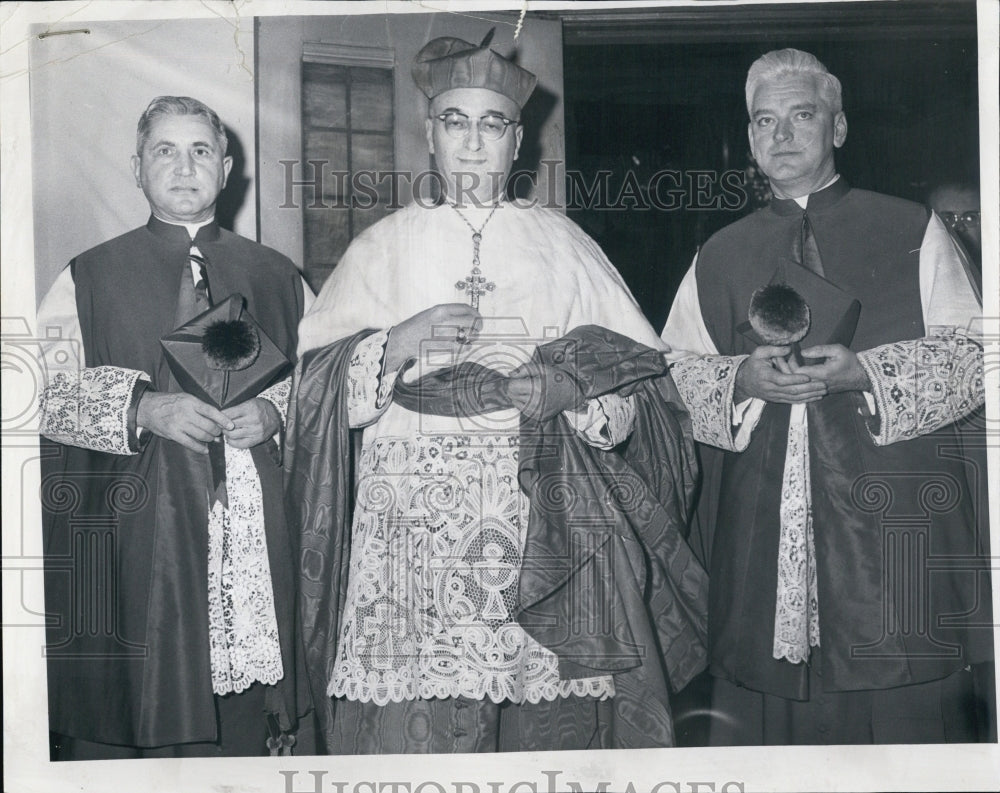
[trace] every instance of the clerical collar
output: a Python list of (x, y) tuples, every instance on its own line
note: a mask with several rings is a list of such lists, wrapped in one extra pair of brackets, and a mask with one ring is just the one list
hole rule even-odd
[[(820, 211), (837, 203), (851, 188), (842, 176), (835, 179), (819, 190), (807, 196), (808, 201), (807, 205), (810, 212)], [(777, 214), (783, 216), (801, 215), (803, 208), (796, 199), (781, 199), (773, 196), (768, 206)]]
[(151, 215), (147, 223), (147, 229), (157, 236), (165, 240), (177, 243), (183, 242), (188, 245), (194, 240), (209, 242), (217, 240), (220, 235), (219, 226), (214, 218), (201, 223), (185, 224), (178, 224), (162, 220), (154, 215)]

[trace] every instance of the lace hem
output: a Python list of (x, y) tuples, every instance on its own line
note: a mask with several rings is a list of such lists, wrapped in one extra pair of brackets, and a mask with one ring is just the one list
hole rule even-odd
[(107, 453), (126, 455), (137, 453), (133, 443), (134, 429), (129, 427), (129, 410), (138, 380), (148, 381), (149, 377), (142, 371), (110, 366), (88, 367), (77, 373), (60, 372), (49, 380), (40, 397), (40, 434), (57, 442)]
[(257, 397), (265, 399), (271, 403), (277, 410), (283, 426), (286, 424), (287, 413), (291, 388), (291, 376), (278, 382), (261, 392)]
[(877, 416), (869, 422), (869, 431), (876, 445), (886, 445), (920, 436), (957, 421), (983, 404), (985, 397), (983, 381), (983, 349), (981, 343), (960, 329), (956, 328), (933, 336), (891, 343), (858, 353), (858, 357), (872, 384), (872, 394), (876, 402)]
[(773, 648), (773, 657), (796, 663), (808, 660), (811, 646), (819, 646), (818, 594), (811, 500), (808, 426), (804, 405), (795, 405), (790, 418), (780, 505), (780, 533), (777, 566), (777, 582)]
[[(740, 365), (747, 356), (722, 356), (711, 355), (681, 359), (671, 364), (670, 372), (691, 418), (694, 437), (697, 441), (731, 451), (741, 451), (733, 437), (732, 410), (736, 375)], [(747, 434), (743, 447), (750, 440)]]
[(261, 485), (249, 450), (233, 448), (225, 444), (226, 470), (229, 509), (225, 509), (216, 501), (209, 516), (208, 589), (210, 656), (214, 694), (218, 695), (244, 691), (255, 682), (274, 684), (284, 677), (265, 534)]
[(543, 701), (553, 701), (573, 696), (594, 698), (602, 701), (615, 696), (614, 678), (609, 675), (602, 677), (560, 680), (555, 683), (526, 690), (522, 698), (516, 699), (496, 695), (477, 686), (466, 688), (455, 685), (451, 686), (439, 685), (427, 681), (415, 687), (403, 685), (391, 687), (377, 687), (335, 679), (330, 682), (327, 691), (328, 696), (373, 703), (380, 706), (419, 699), (445, 699), (453, 697), (463, 697), (469, 699), (488, 699), (497, 704), (504, 701), (512, 701), (518, 704), (525, 702), (533, 704)]

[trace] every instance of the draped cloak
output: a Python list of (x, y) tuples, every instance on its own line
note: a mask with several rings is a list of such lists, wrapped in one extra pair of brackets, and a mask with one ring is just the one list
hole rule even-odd
[[(521, 418), (519, 480), (532, 502), (519, 584), (519, 621), (525, 630), (558, 655), (560, 676), (571, 678), (611, 672), (615, 677), (613, 740), (615, 747), (663, 746), (673, 742), (668, 691), (681, 689), (704, 666), (707, 578), (683, 539), (696, 475), (689, 421), (659, 353), (605, 329), (586, 326), (536, 348), (533, 358), (577, 379), (583, 398), (618, 390), (635, 395), (636, 424), (628, 441), (615, 451), (601, 452), (581, 441), (560, 414), (544, 414)], [(301, 356), (290, 409), (286, 462), (289, 520), (301, 530), (302, 617), (311, 683), (321, 721), (328, 730), (336, 703), (325, 695), (334, 664), (346, 592), (351, 549), (352, 459), (345, 384), (351, 353), (366, 331)], [(504, 391), (505, 375), (467, 362), (409, 386), (397, 381), (394, 400), (409, 409), (439, 415), (476, 415), (512, 406)]]
[[(43, 502), (50, 730), (86, 740), (144, 747), (216, 740), (216, 717), (209, 658), (208, 592), (208, 492), (211, 481), (208, 456), (191, 452), (175, 442), (147, 433), (137, 455), (108, 454), (43, 440)], [(174, 329), (181, 278), (190, 277), (188, 256), (191, 240), (186, 229), (151, 218), (148, 224), (81, 254), (71, 263), (87, 367), (112, 366), (144, 371), (157, 392), (179, 391), (161, 351), (160, 338)], [(212, 294), (223, 297), (238, 291), (246, 297), (248, 310), (290, 361), (294, 360), (303, 296), (299, 273), (285, 256), (211, 224), (199, 229), (195, 242), (209, 261)], [(270, 440), (250, 450), (262, 487), (267, 551), (285, 676), (268, 694), (268, 709), (276, 714), (283, 729), (290, 729), (308, 706), (307, 689), (295, 684), (303, 658), (296, 652), (293, 559), (282, 507), (281, 470), (276, 445)]]
[[(933, 680), (992, 656), (984, 443), (981, 435), (947, 426), (927, 436), (879, 447), (872, 442), (858, 394), (840, 393), (808, 405), (812, 505), (817, 565), (822, 674), (826, 691), (880, 689)], [(775, 612), (780, 501), (790, 406), (768, 402), (745, 452), (721, 454), (720, 485), (712, 538), (710, 610), (710, 664), (712, 673), (752, 689), (792, 699), (809, 699), (807, 666), (772, 658)], [(809, 198), (808, 214), (822, 259), (826, 279), (863, 304), (851, 347), (855, 351), (925, 335), (919, 291), (918, 256), (928, 217), (925, 209), (917, 204), (849, 187), (843, 177)], [(755, 345), (737, 329), (745, 319), (753, 290), (769, 282), (801, 226), (802, 210), (792, 201), (778, 201), (724, 229), (708, 240), (698, 257), (697, 276), (701, 312), (714, 343), (722, 355), (749, 354)]]

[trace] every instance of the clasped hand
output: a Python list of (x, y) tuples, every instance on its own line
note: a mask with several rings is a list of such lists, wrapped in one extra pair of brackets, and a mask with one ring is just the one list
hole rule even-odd
[(544, 421), (564, 411), (577, 408), (584, 402), (584, 397), (575, 378), (561, 369), (550, 367), (533, 360), (514, 369), (508, 376), (506, 391), (514, 406), (523, 414), (535, 420)]
[(855, 390), (869, 390), (871, 384), (855, 353), (840, 344), (804, 348), (801, 353), (806, 365), (800, 367), (790, 355), (792, 349), (787, 346), (760, 346), (742, 363), (736, 377), (735, 401), (740, 402), (748, 398), (759, 398), (769, 402), (792, 404), (814, 402), (829, 394)]
[(437, 305), (413, 315), (391, 329), (385, 351), (385, 370), (390, 373), (398, 370), (410, 359), (419, 359), (422, 345), (432, 343), (435, 353), (453, 352), (452, 359), (457, 358), (463, 347), (473, 342), (481, 329), (482, 319), (478, 310), (467, 304), (450, 303)]
[[(390, 372), (398, 370), (407, 360), (418, 358), (422, 345), (432, 341), (435, 353), (453, 353), (441, 355), (441, 360), (457, 360), (470, 343), (475, 341), (482, 327), (482, 318), (478, 310), (467, 304), (452, 303), (437, 305), (416, 314), (391, 329), (385, 351), (385, 369)], [(508, 376), (507, 393), (516, 408), (529, 416), (541, 419), (578, 406), (582, 400), (578, 386), (573, 378), (558, 370), (529, 362), (512, 371)], [(427, 374), (430, 367), (415, 367), (420, 374)]]
[(255, 398), (221, 411), (206, 402), (186, 393), (160, 393), (148, 391), (141, 396), (137, 409), (137, 425), (156, 435), (174, 441), (195, 452), (207, 454), (209, 443), (223, 434), (231, 446), (238, 448), (249, 448), (257, 445), (275, 434), (280, 428), (280, 416), (272, 403), (262, 398)]

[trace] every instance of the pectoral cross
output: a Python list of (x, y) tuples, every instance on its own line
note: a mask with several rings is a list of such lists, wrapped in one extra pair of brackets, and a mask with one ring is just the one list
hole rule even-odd
[(495, 204), (493, 208), (480, 228), (476, 230), (456, 207), (452, 205), (455, 210), (472, 231), (473, 251), (472, 270), (470, 274), (455, 284), (455, 288), (464, 292), (470, 299), (470, 305), (475, 309), (479, 309), (479, 299), (481, 295), (491, 292), (496, 288), (496, 283), (487, 280), (482, 275), (480, 267), (480, 246), (482, 239), (482, 231), (495, 212), (499, 204)]
[(476, 234), (474, 238), (475, 250), (472, 273), (456, 283), (455, 288), (459, 290), (463, 290), (470, 299), (470, 304), (473, 308), (478, 309), (480, 296), (495, 289), (495, 283), (487, 280), (482, 275), (478, 263), (478, 242), (476, 238), (480, 235)]

